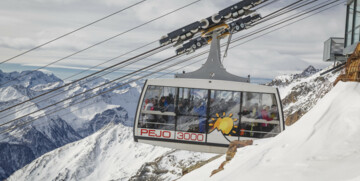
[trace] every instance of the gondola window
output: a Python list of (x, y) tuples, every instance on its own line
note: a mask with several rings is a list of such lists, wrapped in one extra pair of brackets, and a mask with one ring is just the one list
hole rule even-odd
[(149, 86), (146, 92), (144, 100), (142, 104), (141, 117), (138, 126), (140, 128), (160, 129), (163, 130), (175, 130), (175, 106), (176, 88), (171, 87), (155, 86)]
[(205, 133), (206, 125), (207, 106), (208, 94), (208, 90), (200, 89), (179, 88), (178, 112), (177, 121), (177, 126), (176, 131), (188, 132), (201, 133)]
[(273, 94), (254, 93), (244, 92), (243, 95), (243, 102), (242, 106), (240, 132), (240, 136), (246, 137), (259, 138), (270, 137), (274, 136), (280, 132), (280, 128), (279, 113), (275, 95)]

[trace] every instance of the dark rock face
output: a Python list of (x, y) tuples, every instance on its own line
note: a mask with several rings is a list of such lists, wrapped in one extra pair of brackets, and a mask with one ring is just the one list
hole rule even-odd
[(320, 71), (321, 71), (321, 69), (317, 69), (310, 65), (309, 67), (304, 70), (301, 74), (297, 74), (299, 78), (307, 77), (316, 73)]
[(78, 132), (84, 137), (88, 136), (91, 134), (102, 128), (110, 123), (121, 124), (125, 125), (126, 126), (132, 126), (132, 122), (128, 122), (128, 115), (127, 111), (124, 108), (120, 107), (119, 108), (107, 110), (100, 114), (95, 115), (95, 117), (84, 125), (84, 129), (82, 129)]
[(0, 164), (1, 162), (0, 171), (0, 181), (6, 178), (11, 175), (10, 174), (14, 172), (23, 166), (29, 163), (33, 160), (35, 159), (35, 155), (33, 153), (31, 149), (26, 146), (18, 144), (0, 143)]
[(294, 124), (298, 120), (305, 114), (322, 98), (333, 88), (333, 77), (337, 77), (337, 73), (333, 74), (331, 73), (321, 76), (317, 74), (320, 70), (313, 67), (314, 66), (310, 66), (300, 74), (288, 75), (281, 76), (275, 79), (268, 85), (273, 86), (280, 88), (287, 88), (291, 87), (291, 90), (286, 92), (287, 95), (282, 99), (284, 110), (285, 122), (287, 126)]

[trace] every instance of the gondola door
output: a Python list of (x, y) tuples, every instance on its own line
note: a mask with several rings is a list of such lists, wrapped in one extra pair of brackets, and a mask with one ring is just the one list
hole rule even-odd
[(205, 143), (206, 139), (206, 125), (207, 111), (206, 113), (207, 108), (208, 90), (204, 89), (184, 88), (179, 88), (178, 94), (179, 94), (177, 102), (176, 120), (176, 126), (175, 139), (180, 142), (194, 143)]
[(210, 90), (209, 101), (208, 117), (207, 130), (207, 143), (227, 145), (234, 140), (239, 140), (239, 119), (241, 100), (241, 92), (228, 91), (220, 90)]
[(148, 86), (143, 101), (140, 111), (140, 116), (137, 127), (136, 134), (142, 137), (145, 137), (157, 139), (175, 139), (175, 106), (176, 88), (172, 87), (158, 86)]

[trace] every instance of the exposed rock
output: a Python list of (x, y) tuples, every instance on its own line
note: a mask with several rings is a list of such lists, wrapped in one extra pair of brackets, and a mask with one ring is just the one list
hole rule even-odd
[(0, 169), (0, 178), (6, 178), (11, 175), (8, 173), (12, 173), (15, 171), (20, 167), (29, 163), (34, 159), (35, 159), (35, 155), (33, 153), (31, 149), (26, 146), (17, 144), (0, 143), (0, 160), (1, 164)]
[(223, 170), (224, 170), (224, 166), (231, 161), (234, 157), (237, 151), (237, 149), (243, 147), (248, 146), (253, 144), (253, 140), (246, 140), (242, 141), (232, 141), (229, 145), (229, 147), (226, 153), (226, 161), (222, 162), (218, 169), (214, 170), (211, 172), (211, 176)]
[[(209, 154), (197, 152), (193, 152), (181, 150), (172, 150), (161, 156), (157, 158), (152, 162), (144, 163), (141, 168), (137, 172), (137, 173), (129, 179), (133, 181), (152, 180), (150, 181), (157, 180), (173, 180), (178, 178), (196, 169), (217, 158), (222, 155)], [(208, 156), (203, 157), (207, 154)]]
[(304, 82), (300, 83), (293, 87), (286, 97), (282, 101), (284, 108), (284, 113), (287, 127), (293, 124), (298, 120), (305, 114), (327, 93), (333, 88), (332, 82), (330, 79), (333, 75), (328, 75), (323, 77), (316, 77), (308, 82)]
[(285, 121), (286, 126), (291, 126), (293, 124), (303, 116), (304, 114), (301, 109), (291, 114), (287, 115), (287, 117)]
[(321, 69), (317, 69), (310, 65), (309, 67), (305, 69), (302, 73), (298, 74), (294, 74), (286, 75), (279, 76), (277, 77), (269, 83), (265, 85), (271, 86), (275, 86), (279, 87), (282, 86), (286, 86), (292, 83), (297, 80), (302, 79), (300, 78), (305, 78), (315, 74), (320, 71), (321, 71)]
[(223, 155), (218, 155), (210, 159), (205, 161), (201, 161), (194, 165), (183, 169), (182, 174), (183, 175), (185, 175), (193, 171), (194, 170), (195, 170), (212, 161), (222, 156)]

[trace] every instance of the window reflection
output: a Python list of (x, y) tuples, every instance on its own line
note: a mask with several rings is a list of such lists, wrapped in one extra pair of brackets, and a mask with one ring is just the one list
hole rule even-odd
[(180, 131), (189, 132), (205, 133), (206, 123), (207, 110), (208, 90), (199, 89), (179, 88), (178, 114), (177, 125), (176, 130)]

